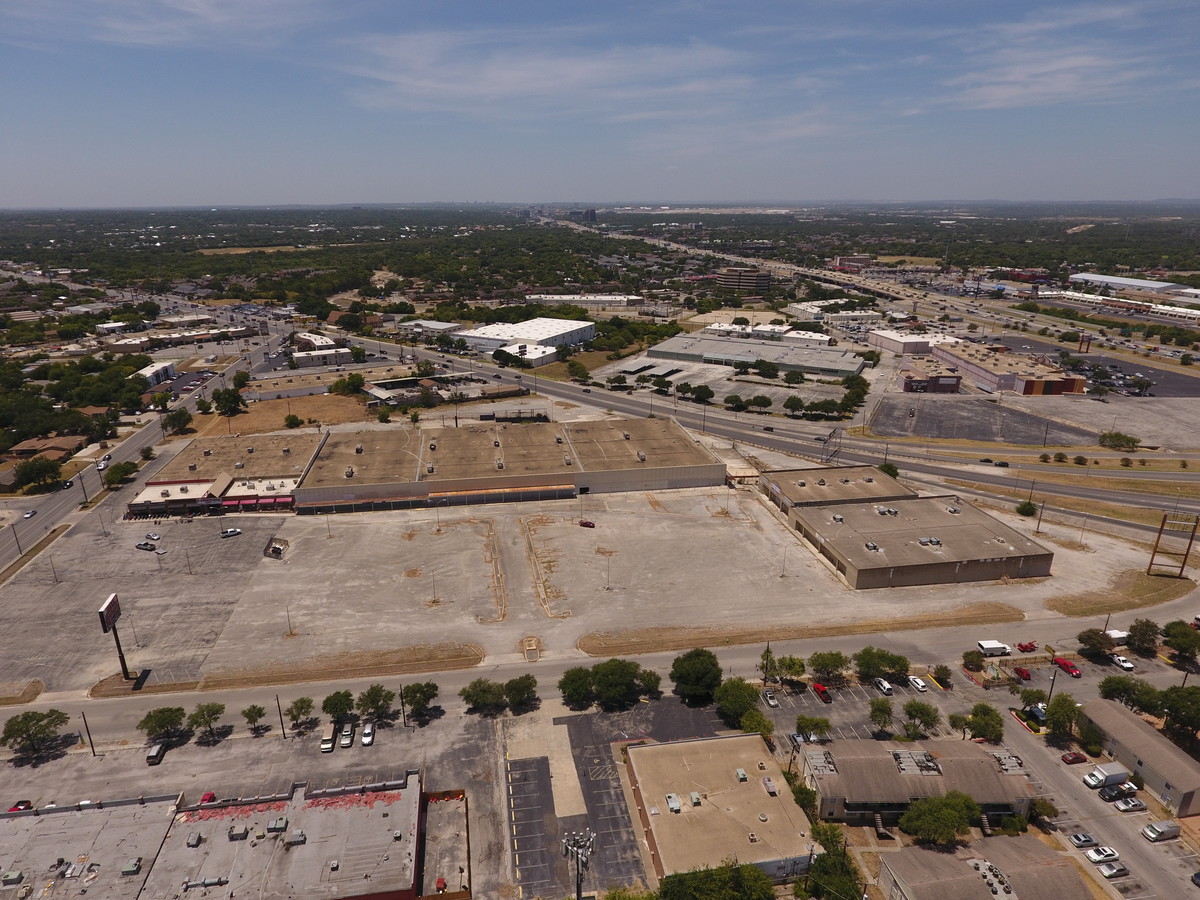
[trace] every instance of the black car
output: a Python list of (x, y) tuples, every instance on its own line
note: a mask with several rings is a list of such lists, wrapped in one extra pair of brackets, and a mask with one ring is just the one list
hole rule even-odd
[(1100, 789), (1099, 794), (1100, 798), (1106, 802), (1112, 802), (1132, 796), (1137, 793), (1137, 788), (1132, 783), (1128, 783), (1109, 785)]

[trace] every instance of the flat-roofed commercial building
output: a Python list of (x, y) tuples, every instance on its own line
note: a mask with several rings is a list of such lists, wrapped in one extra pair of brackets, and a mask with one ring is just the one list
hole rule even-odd
[(1041, 544), (953, 496), (942, 496), (823, 506), (792, 506), (788, 520), (819, 555), (825, 558), (853, 589), (864, 589), (1049, 576), (1054, 554)]
[(740, 291), (764, 292), (769, 289), (771, 282), (771, 272), (755, 267), (731, 266), (718, 269), (717, 274), (717, 282), (720, 287)]
[(900, 355), (924, 355), (929, 353), (932, 345), (961, 343), (961, 339), (950, 335), (935, 333), (918, 334), (887, 329), (872, 330), (867, 335), (867, 344), (878, 349)]
[(587, 308), (601, 308), (635, 306), (641, 306), (646, 302), (644, 295), (606, 294), (577, 294), (573, 295), (541, 294), (536, 294), (525, 297), (528, 302), (549, 305), (575, 305)]
[[(146, 895), (142, 891), (168, 829), (179, 795), (173, 794), (75, 804), (11, 813), (0, 813), (0, 843), (4, 881), (0, 890), (5, 898), (78, 896), (85, 887), (91, 896), (114, 900), (135, 900)], [(178, 885), (173, 885), (169, 895), (174, 895)]]
[(156, 362), (144, 367), (133, 374), (145, 377), (151, 387), (155, 386), (176, 377), (176, 369), (173, 362)]
[(334, 348), (297, 352), (292, 354), (292, 358), (296, 363), (298, 367), (307, 367), (329, 365), (341, 365), (351, 362), (353, 358), (350, 348), (334, 347)]
[(962, 377), (958, 369), (930, 357), (906, 357), (901, 365), (900, 371), (902, 391), (906, 393), (958, 393), (961, 388)]
[(592, 340), (595, 336), (595, 324), (591, 322), (544, 317), (540, 317), (517, 323), (495, 323), (455, 332), (452, 337), (464, 339), (472, 349), (488, 353), (515, 344), (542, 345), (551, 347), (576, 345)]
[(644, 861), (646, 871), (658, 880), (667, 875), (715, 865), (732, 855), (741, 864), (753, 864), (778, 883), (804, 874), (813, 856), (824, 851), (808, 837), (812, 825), (796, 802), (779, 766), (759, 735), (736, 736), (628, 746), (627, 765), (634, 816), (644, 839), (638, 843), (649, 850)]
[(1085, 704), (1081, 710), (1082, 718), (1093, 725), (1103, 736), (1101, 744), (1103, 750), (1144, 780), (1145, 788), (1174, 815), (1184, 817), (1200, 814), (1200, 764), (1133, 711), (1114, 701), (1098, 699)]
[(1159, 293), (1169, 293), (1186, 287), (1186, 285), (1166, 282), (1115, 276), (1111, 276), (1092, 273), (1079, 273), (1069, 276), (1069, 282), (1076, 284), (1087, 284), (1121, 290), (1132, 290)]
[(917, 494), (874, 466), (847, 466), (843, 467), (819, 467), (762, 472), (758, 478), (759, 490), (785, 513), (795, 506), (823, 506), (850, 503), (877, 502), (915, 498)]
[(334, 349), (338, 343), (333, 339), (322, 334), (305, 332), (298, 332), (293, 337), (293, 341), (295, 345), (303, 350), (313, 351)]
[(572, 498), (578, 494), (713, 486), (725, 483), (726, 466), (669, 418), (606, 422), (550, 423), (478, 423), (457, 428), (419, 429), (404, 427), (396, 429), (329, 433), (294, 496), (298, 513), (368, 510)]
[(1040, 363), (1020, 354), (996, 352), (968, 342), (959, 342), (954, 344), (939, 344), (931, 347), (932, 356), (947, 366), (958, 370), (965, 380), (985, 392), (1011, 391), (1024, 395), (1055, 395), (1085, 393), (1086, 389), (1086, 378), (1068, 374), (1057, 368)]
[(1036, 791), (1020, 759), (1002, 748), (992, 748), (966, 741), (942, 741), (930, 744), (883, 742), (872, 740), (837, 740), (820, 744), (805, 744), (797, 751), (801, 759), (800, 771), (818, 795), (818, 811), (823, 820), (843, 822), (856, 826), (894, 826), (915, 799), (945, 796), (949, 791), (960, 791), (974, 798), (987, 818), (997, 826), (1003, 816), (1028, 816)]
[[(881, 855), (878, 888), (884, 900), (994, 900), (997, 896), (1018, 897), (1022, 900), (1060, 900), (1092, 896), (1074, 861), (1069, 855), (1052, 850), (1030, 834), (979, 843), (948, 853), (940, 848), (912, 846)], [(1006, 884), (1012, 893), (1004, 892)]]
[(808, 374), (837, 378), (860, 373), (866, 364), (864, 360), (843, 349), (803, 346), (784, 341), (765, 341), (691, 334), (675, 336), (649, 348), (645, 353), (651, 359), (666, 359), (732, 366), (740, 362), (751, 364), (760, 359), (775, 363), (782, 371), (798, 371)]

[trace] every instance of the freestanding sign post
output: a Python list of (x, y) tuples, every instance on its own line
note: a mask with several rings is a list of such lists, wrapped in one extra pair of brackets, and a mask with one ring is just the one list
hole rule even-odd
[(98, 611), (103, 633), (112, 632), (116, 646), (123, 676), (126, 681), (131, 679), (127, 664), (119, 638), (118, 630), (116, 626), (121, 614), (118, 595), (114, 593), (107, 598)]

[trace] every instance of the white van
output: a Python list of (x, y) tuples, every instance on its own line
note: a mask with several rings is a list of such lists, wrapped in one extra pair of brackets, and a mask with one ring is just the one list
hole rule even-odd
[(335, 748), (337, 733), (337, 725), (331, 722), (326, 728), (321, 738), (320, 749), (322, 753), (332, 752)]

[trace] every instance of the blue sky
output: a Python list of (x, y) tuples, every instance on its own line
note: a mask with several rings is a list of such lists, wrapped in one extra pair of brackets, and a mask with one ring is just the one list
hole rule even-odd
[(0, 207), (196, 205), (453, 201), (735, 203), (956, 199), (1066, 200), (1200, 198), (1200, 3), (1190, 0), (1063, 3), (1052, 0), (856, 0), (593, 2), (345, 0), (0, 0)]

